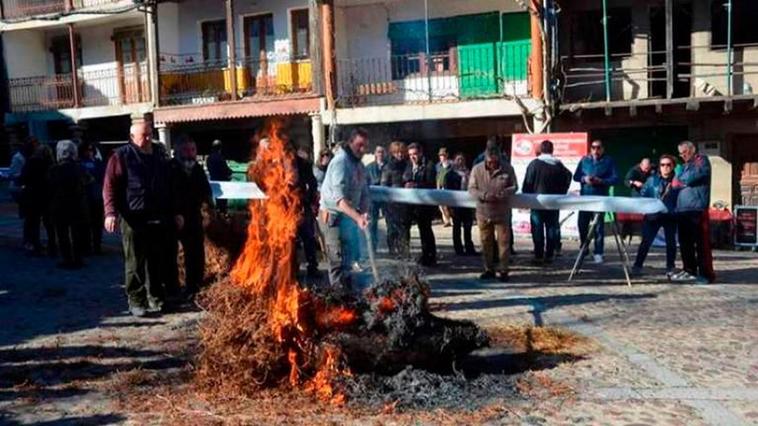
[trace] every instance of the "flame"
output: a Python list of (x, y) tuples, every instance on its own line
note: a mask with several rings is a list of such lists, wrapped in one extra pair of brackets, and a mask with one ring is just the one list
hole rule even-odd
[[(344, 307), (328, 307), (298, 284), (296, 276), (296, 238), (302, 210), (301, 201), (296, 187), (297, 171), (294, 153), (288, 147), (281, 120), (270, 120), (263, 133), (270, 140), (267, 146), (258, 150), (255, 163), (250, 168), (249, 175), (267, 195), (267, 200), (251, 200), (249, 207), (251, 218), (247, 231), (247, 240), (241, 255), (231, 271), (232, 281), (268, 302), (270, 324), (275, 337), (287, 351), (290, 368), (289, 380), (294, 387), (301, 384), (301, 367), (304, 362), (303, 348), (310, 347), (314, 344), (316, 329), (325, 330), (349, 326), (356, 321), (357, 315), (354, 310)], [(335, 391), (330, 381), (338, 375), (350, 374), (347, 370), (339, 368), (340, 350), (330, 345), (325, 351), (317, 371), (304, 385), (321, 398), (336, 403), (344, 402), (344, 396)]]

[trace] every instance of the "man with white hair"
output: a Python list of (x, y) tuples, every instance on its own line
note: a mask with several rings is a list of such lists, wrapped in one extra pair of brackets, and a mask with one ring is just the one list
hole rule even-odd
[(684, 163), (682, 169), (672, 182), (672, 186), (679, 190), (676, 203), (679, 242), (683, 266), (683, 271), (672, 276), (672, 280), (678, 282), (689, 282), (694, 281), (700, 285), (715, 282), (715, 275), (712, 264), (712, 256), (710, 244), (709, 217), (708, 212), (710, 201), (711, 166), (707, 156), (697, 152), (695, 145), (689, 141), (683, 141), (678, 146), (679, 154)]
[(130, 312), (139, 318), (149, 312), (159, 312), (163, 309), (165, 297), (165, 279), (168, 275), (165, 268), (172, 264), (167, 257), (168, 237), (174, 234), (173, 229), (182, 230), (185, 219), (179, 214), (172, 189), (168, 155), (162, 145), (152, 143), (149, 124), (144, 123), (133, 124), (130, 129), (130, 142), (117, 150), (108, 161), (103, 189), (105, 216), (104, 226), (107, 232), (114, 233), (120, 226), (125, 264), (125, 285)]
[(57, 142), (56, 149), (57, 164), (52, 167), (49, 173), (50, 207), (56, 234), (58, 239), (59, 251), (62, 259), (58, 267), (66, 269), (77, 269), (83, 266), (83, 257), (85, 237), (89, 220), (85, 187), (87, 180), (93, 179), (82, 171), (77, 162), (77, 147), (70, 139)]

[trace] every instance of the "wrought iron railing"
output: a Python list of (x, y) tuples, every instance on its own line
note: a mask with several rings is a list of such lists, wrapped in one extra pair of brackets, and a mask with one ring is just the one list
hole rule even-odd
[[(119, 68), (113, 67), (104, 69), (80, 71), (78, 75), (80, 103), (80, 107), (119, 105), (148, 102), (151, 100), (148, 74), (146, 64), (139, 65), (129, 65)], [(11, 108), (12, 112), (30, 112), (71, 108), (75, 107), (75, 98), (73, 81), (70, 73), (59, 75), (9, 79), (9, 87)]]
[(343, 59), (337, 62), (339, 103), (346, 106), (440, 102), (468, 99), (527, 95), (528, 57), (531, 49), (530, 42), (525, 42), (495, 43), (472, 46), (460, 46), (444, 52), (438, 52), (428, 55), (421, 53), (375, 58)]
[[(232, 99), (232, 75), (227, 59), (199, 61), (199, 55), (171, 55), (163, 54), (159, 76), (161, 104), (166, 105), (201, 104), (227, 101)], [(243, 58), (237, 62), (236, 71), (237, 99), (258, 99), (275, 98), (307, 94), (312, 91), (312, 76), (310, 61), (296, 61)]]
[[(716, 45), (690, 46), (679, 46), (672, 52), (673, 64), (670, 70), (667, 64), (667, 52), (663, 50), (610, 55), (608, 72), (610, 91), (610, 100), (606, 94), (606, 73), (603, 54), (561, 56), (561, 78), (562, 103), (598, 102), (603, 101), (624, 101), (673, 98), (700, 98), (716, 96), (750, 95), (758, 92), (758, 44), (733, 45), (733, 57), (731, 69), (728, 65), (728, 46)], [(673, 84), (669, 95), (669, 81)]]

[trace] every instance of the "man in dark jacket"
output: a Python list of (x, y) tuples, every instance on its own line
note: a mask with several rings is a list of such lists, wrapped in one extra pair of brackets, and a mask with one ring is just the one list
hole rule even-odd
[[(413, 188), (436, 189), (436, 171), (433, 164), (427, 160), (424, 156), (422, 147), (416, 143), (411, 143), (408, 148), (408, 153), (410, 161), (403, 175), (403, 179), (405, 188)], [(435, 213), (435, 208), (427, 206), (410, 206), (408, 209), (410, 224), (414, 221), (418, 225), (422, 248), (422, 253), (418, 261), (423, 266), (434, 266), (436, 263), (436, 246), (435, 237), (432, 228), (432, 219)]]
[(673, 276), (671, 280), (680, 282), (695, 281), (700, 285), (715, 282), (715, 275), (712, 264), (712, 256), (710, 244), (709, 217), (708, 212), (710, 201), (711, 166), (708, 157), (697, 152), (693, 142), (685, 141), (678, 145), (679, 154), (684, 162), (683, 168), (673, 181), (673, 186), (679, 190), (676, 205), (680, 248), (683, 266), (683, 271)]
[[(596, 140), (590, 144), (591, 153), (581, 159), (573, 176), (575, 182), (581, 182), (581, 195), (595, 195), (608, 196), (610, 187), (618, 183), (618, 175), (616, 166), (612, 158), (604, 154), (604, 149), (602, 141)], [(600, 212), (579, 211), (578, 225), (582, 247), (592, 231), (596, 232), (594, 251), (594, 263), (599, 264), (603, 263), (604, 241), (604, 224), (601, 219), (593, 231), (589, 229), (590, 222), (595, 214)]]
[(60, 252), (62, 260), (57, 266), (66, 269), (77, 269), (83, 267), (84, 243), (88, 227), (88, 212), (85, 186), (92, 177), (85, 174), (77, 163), (77, 147), (71, 140), (63, 140), (58, 142), (56, 149), (57, 164), (50, 169), (49, 180), (50, 207), (56, 230)]
[(91, 177), (87, 182), (85, 189), (89, 214), (89, 220), (90, 224), (89, 228), (88, 237), (85, 241), (85, 251), (94, 254), (100, 254), (102, 251), (102, 236), (104, 215), (102, 193), (105, 168), (104, 162), (96, 157), (96, 148), (91, 142), (82, 142), (79, 146), (79, 163), (80, 167), (85, 173)]
[[(552, 141), (544, 140), (540, 146), (540, 155), (528, 165), (523, 185), (522, 192), (526, 194), (552, 194), (563, 195), (568, 191), (571, 181), (571, 172), (565, 167), (561, 161), (553, 156), (554, 147)], [(560, 226), (558, 210), (532, 210), (530, 215), (532, 237), (534, 245), (535, 263), (551, 263), (557, 246), (559, 242), (559, 230)]]
[(638, 165), (636, 165), (628, 171), (625, 177), (624, 184), (631, 189), (630, 197), (639, 197), (643, 186), (647, 180), (653, 173), (650, 158), (643, 158)]
[[(410, 255), (410, 235), (407, 212), (408, 206), (400, 203), (388, 203), (386, 206), (387, 230), (387, 242), (390, 255), (395, 255), (401, 258), (408, 258)], [(389, 145), (390, 157), (388, 164), (383, 168), (380, 184), (387, 187), (404, 188), (403, 176), (408, 165), (407, 154), (407, 146), (402, 142), (398, 141), (394, 141)]]
[(162, 145), (152, 143), (149, 126), (145, 123), (136, 123), (130, 127), (130, 143), (116, 150), (107, 163), (103, 192), (105, 212), (104, 228), (108, 233), (115, 233), (120, 225), (125, 264), (125, 285), (130, 311), (134, 316), (142, 317), (148, 312), (161, 312), (165, 297), (165, 268), (173, 264), (167, 257), (168, 238), (177, 230), (182, 230), (185, 220), (179, 213), (172, 189), (168, 155)]
[[(185, 295), (190, 298), (194, 296), (199, 291), (204, 279), (205, 261), (203, 220), (201, 212), (203, 203), (213, 207), (212, 194), (208, 179), (202, 167), (197, 161), (197, 148), (194, 140), (185, 135), (180, 137), (176, 145), (176, 156), (170, 161), (171, 175), (171, 181), (176, 199), (178, 212), (184, 219), (184, 225), (171, 242), (169, 260), (176, 261), (177, 240), (181, 243), (184, 255), (185, 285)], [(173, 264), (168, 268), (167, 291), (168, 295), (175, 298), (179, 296), (179, 291), (175, 273), (178, 269)]]
[[(385, 148), (379, 144), (375, 149), (374, 154), (375, 160), (367, 165), (366, 169), (369, 185), (380, 185), (383, 171), (387, 165)], [(370, 209), (370, 219), (369, 230), (372, 240), (372, 249), (375, 253), (378, 245), (378, 222), (380, 214), (384, 214), (387, 223), (387, 213), (384, 203), (372, 201)]]
[[(214, 140), (212, 144), (211, 153), (207, 160), (207, 164), (208, 174), (211, 181), (231, 181), (233, 172), (228, 165), (223, 155), (223, 143), (219, 140)], [(226, 213), (227, 209), (227, 200), (223, 199), (218, 199), (216, 202), (219, 212)]]

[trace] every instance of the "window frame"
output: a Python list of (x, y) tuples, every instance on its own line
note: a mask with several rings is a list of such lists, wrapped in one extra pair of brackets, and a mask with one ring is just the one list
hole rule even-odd
[[(289, 10), (290, 43), (291, 47), (291, 56), (293, 60), (309, 60), (311, 55), (310, 51), (311, 43), (310, 12), (308, 8), (296, 8)], [(298, 49), (299, 48), (297, 36), (299, 27), (296, 26), (295, 17), (298, 14), (305, 14), (306, 45), (306, 49), (304, 54), (299, 54)]]
[[(227, 33), (227, 26), (226, 19), (208, 19), (200, 22), (201, 42), (201, 50), (203, 62), (207, 62), (212, 60), (221, 62), (228, 61), (228, 44), (229, 36)], [(208, 42), (207, 35), (210, 33), (206, 30), (212, 27), (215, 27), (214, 35), (217, 37), (220, 33), (224, 35), (223, 43), (218, 40), (214, 40), (216, 46), (215, 49), (217, 56), (214, 60), (209, 57)], [(226, 47), (222, 50), (221, 48), (222, 43)]]

